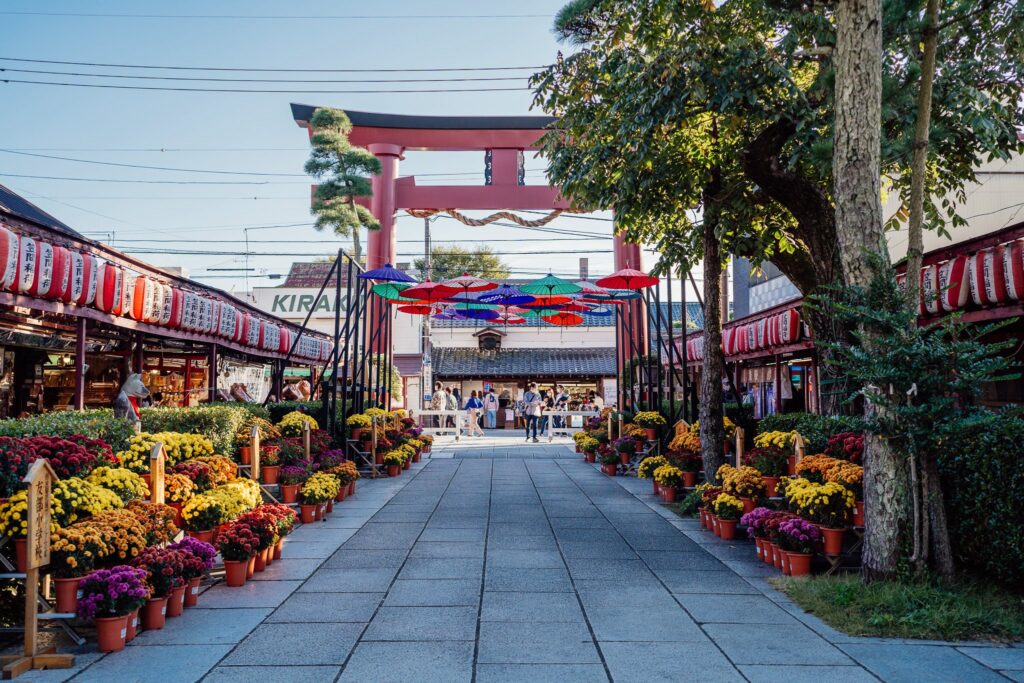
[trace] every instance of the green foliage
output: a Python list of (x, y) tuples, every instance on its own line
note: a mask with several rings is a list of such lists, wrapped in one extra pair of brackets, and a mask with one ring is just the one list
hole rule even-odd
[(99, 439), (111, 445), (114, 452), (125, 450), (131, 437), (134, 433), (130, 424), (125, 420), (115, 418), (111, 409), (92, 409), (83, 411), (65, 411), (46, 413), (25, 418), (4, 420), (0, 421), (0, 436), (20, 436), (43, 435), (65, 438), (78, 434), (82, 434), (90, 438)]
[(279, 423), (287, 413), (296, 411), (300, 411), (312, 416), (318, 416), (322, 409), (322, 405), (321, 401), (283, 401), (275, 403), (268, 403), (266, 407), (269, 415), (269, 420), (275, 424)]
[(150, 433), (171, 432), (202, 435), (210, 440), (216, 452), (222, 454), (234, 453), (234, 436), (250, 416), (251, 412), (241, 406), (222, 404), (218, 405), (183, 408), (155, 407), (141, 409), (143, 430)]
[(828, 438), (835, 434), (847, 431), (859, 431), (861, 426), (861, 419), (848, 416), (828, 416), (806, 413), (788, 413), (767, 416), (757, 423), (757, 434), (775, 431), (787, 432), (796, 431), (805, 439), (805, 452), (810, 455), (823, 452), (827, 444)]
[(209, 406), (217, 406), (236, 407), (243, 408), (253, 416), (264, 419), (269, 419), (269, 412), (261, 403), (254, 403), (230, 401), (222, 401), (205, 404)]
[(381, 165), (378, 159), (366, 149), (352, 146), (348, 138), (352, 125), (346, 114), (340, 109), (318, 108), (310, 119), (312, 130), (310, 159), (305, 163), (305, 171), (317, 180), (311, 210), (315, 218), (314, 226), (317, 230), (332, 229), (337, 235), (352, 238), (354, 257), (357, 262), (361, 254), (359, 232), (361, 228), (375, 230), (380, 228), (380, 224), (369, 209), (356, 203), (356, 199), (372, 196), (370, 176), (380, 174)]
[[(438, 281), (457, 277), (465, 273), (490, 280), (503, 280), (509, 277), (510, 271), (508, 265), (495, 255), (490, 247), (479, 245), (470, 250), (459, 246), (433, 247), (431, 251), (431, 280)], [(414, 259), (414, 268), (425, 277), (425, 258)]]
[(795, 579), (776, 578), (769, 581), (786, 593), (802, 608), (818, 616), (831, 626), (850, 635), (942, 640), (947, 641), (978, 640), (1012, 641), (1024, 638), (1024, 615), (1018, 595), (987, 583), (958, 582), (949, 584), (929, 582), (892, 582), (880, 581), (865, 583), (857, 576), (820, 576)]
[(1024, 460), (1021, 456), (1021, 445), (1024, 441), (1024, 409), (1015, 408), (997, 412), (979, 408), (960, 418), (953, 430), (938, 435), (940, 446), (939, 465), (943, 475), (951, 539), (955, 555), (959, 561), (1011, 586), (1024, 586)]

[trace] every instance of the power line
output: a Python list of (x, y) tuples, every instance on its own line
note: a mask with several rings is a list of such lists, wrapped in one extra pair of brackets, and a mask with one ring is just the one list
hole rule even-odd
[[(183, 242), (193, 244), (212, 244), (237, 243), (238, 237), (223, 239), (194, 239), (190, 238), (174, 239), (117, 239), (118, 244), (153, 243), (169, 243)], [(293, 239), (267, 240), (251, 239), (247, 241), (252, 244), (325, 244), (338, 245), (339, 241), (335, 239), (305, 240)], [(530, 241), (543, 242), (554, 242), (565, 241), (574, 242), (612, 239), (608, 237), (576, 237), (538, 238)], [(523, 238), (494, 238), (480, 241), (490, 242), (510, 242), (523, 243)], [(434, 243), (464, 243), (471, 240), (465, 239), (430, 240)], [(397, 243), (421, 244), (423, 240), (397, 240)], [(89, 231), (84, 234), (109, 234), (109, 231)], [(174, 228), (163, 228), (167, 230), (174, 230)]]
[(107, 166), (142, 169), (181, 172), (228, 175), (289, 177), (310, 177), (305, 174), (295, 173), (261, 172), (232, 171), (224, 170), (197, 169), (174, 167), (167, 167), (83, 159), (19, 151), (11, 149), (0, 149), (0, 153), (5, 153), (31, 157)]
[(308, 151), (310, 147), (288, 148), (273, 148), (269, 147), (263, 148), (65, 148), (43, 147), (41, 148), (10, 148), (10, 151), (25, 152), (100, 152), (123, 153), (150, 153), (157, 152), (162, 153), (166, 152), (173, 153), (184, 152), (188, 153), (211, 152), (221, 153), (226, 152), (253, 152), (276, 151)]
[(289, 184), (287, 183), (272, 183), (268, 181), (207, 181), (165, 180), (119, 179), (70, 177), (14, 174), (0, 171), (0, 177), (9, 177), (67, 181), (86, 182), (115, 183), (152, 184), (197, 185), (256, 185)]
[(375, 15), (371, 14), (335, 15), (237, 15), (215, 14), (135, 14), (62, 12), (13, 11), (2, 11), (0, 15), (94, 18), (143, 19), (203, 19), (226, 20), (390, 20), (402, 19), (425, 20), (480, 19), (505, 19), (552, 18), (547, 14), (475, 14), (417, 15)]
[(425, 93), (462, 93), (479, 92), (528, 91), (529, 87), (433, 89), (392, 89), (382, 90), (378, 89), (356, 90), (314, 90), (268, 89), (218, 88), (205, 88), (127, 85), (42, 81), (4, 78), (0, 82), (6, 83), (88, 88), (153, 91), (178, 92), (244, 93), (249, 94), (257, 93), (270, 94), (396, 94)]
[(331, 69), (325, 68), (257, 68), (166, 65), (149, 65), (106, 63), (50, 60), (7, 57), (0, 57), (0, 61), (10, 61), (28, 63), (132, 69), (150, 69), (196, 71), (245, 72), (288, 73), (375, 73), (472, 72), (503, 71), (530, 70), (535, 71), (546, 68), (546, 65), (534, 66), (464, 67), (450, 67), (382, 68)]
[(121, 74), (25, 69), (0, 67), (0, 71), (6, 72), (60, 76), (167, 81), (249, 83), (366, 83), (374, 84), (389, 83), (428, 83), (516, 81), (525, 80), (529, 76), (499, 76), (477, 77), (375, 79), (290, 79), (175, 76)]
[[(124, 250), (130, 253), (145, 254), (223, 256), (265, 256), (272, 257), (276, 256), (299, 257), (321, 257), (330, 252), (269, 252), (233, 251), (191, 250), (145, 248), (131, 248)], [(490, 252), (495, 256), (545, 255), (585, 254), (612, 253), (612, 249), (604, 250), (525, 251), (517, 252)], [(425, 256), (423, 252), (408, 252), (395, 254), (401, 257), (410, 257)]]

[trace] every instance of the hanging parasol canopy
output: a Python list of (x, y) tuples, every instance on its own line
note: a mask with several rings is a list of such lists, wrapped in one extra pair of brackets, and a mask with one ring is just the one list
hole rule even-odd
[(574, 302), (568, 304), (556, 306), (559, 312), (582, 313), (587, 313), (591, 311), (593, 307), (583, 304)]
[(480, 292), (492, 290), (498, 288), (498, 283), (483, 279), (475, 276), (471, 276), (468, 272), (464, 272), (461, 276), (440, 282), (444, 285), (457, 288), (461, 288), (464, 292)]
[(480, 320), (497, 320), (501, 317), (497, 310), (489, 309), (463, 309), (461, 307), (453, 311), (456, 319), (460, 318)]
[(413, 285), (407, 283), (385, 282), (372, 285), (371, 290), (379, 296), (390, 301), (405, 302), (416, 302), (417, 300), (401, 296), (401, 293)]
[(558, 309), (550, 308), (532, 308), (524, 311), (521, 315), (524, 317), (542, 317), (555, 315), (559, 313)]
[(511, 317), (500, 317), (497, 321), (507, 325), (513, 325), (524, 324), (527, 322), (525, 318), (518, 316), (513, 316)]
[(568, 296), (537, 296), (533, 302), (523, 304), (524, 307), (529, 308), (544, 308), (564, 305), (572, 303), (573, 298)]
[(425, 281), (409, 288), (402, 292), (403, 297), (411, 298), (424, 301), (435, 302), (443, 300), (457, 293), (457, 289), (449, 287), (441, 283), (436, 283), (426, 279)]
[(415, 304), (411, 305), (405, 305), (398, 307), (398, 311), (403, 313), (419, 315), (429, 315), (437, 309), (433, 306), (424, 304)]
[(637, 290), (653, 286), (658, 284), (659, 279), (637, 270), (626, 268), (618, 271), (604, 278), (598, 280), (596, 284), (602, 287), (614, 289), (618, 289)]
[(566, 326), (575, 326), (580, 325), (583, 321), (583, 317), (577, 314), (565, 312), (559, 312), (554, 315), (542, 317), (547, 322), (555, 325)]
[(525, 293), (519, 289), (504, 284), (503, 286), (480, 295), (479, 300), (486, 302), (497, 303), (505, 306), (526, 304), (534, 301), (535, 297)]
[(361, 273), (358, 277), (364, 279), (391, 282), (399, 282), (416, 283), (415, 279), (394, 267), (390, 263), (386, 263), (383, 267)]
[(599, 308), (594, 308), (586, 312), (585, 315), (590, 316), (603, 317), (607, 317), (613, 315), (613, 310), (603, 307), (597, 307)]
[(580, 287), (573, 283), (555, 276), (549, 273), (549, 275), (531, 282), (525, 285), (520, 286), (519, 289), (526, 293), (536, 295), (548, 295), (546, 296), (573, 294), (580, 291)]
[(608, 290), (593, 283), (586, 279), (583, 279), (574, 283), (580, 288), (579, 293), (580, 297), (602, 296), (607, 295)]
[(608, 289), (604, 295), (590, 295), (580, 297), (580, 300), (589, 302), (600, 303), (608, 303), (617, 304), (629, 300), (640, 298), (641, 294), (637, 291), (622, 289)]

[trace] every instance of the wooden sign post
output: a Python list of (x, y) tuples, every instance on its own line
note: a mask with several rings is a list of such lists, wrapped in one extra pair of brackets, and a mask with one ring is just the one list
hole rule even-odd
[(302, 435), (304, 454), (304, 458), (306, 462), (311, 462), (311, 433), (309, 423), (308, 421), (303, 421), (303, 431)]
[(690, 426), (685, 420), (681, 419), (674, 425), (674, 438), (679, 438), (683, 434), (689, 431)]
[(260, 481), (260, 431), (258, 427), (254, 426), (251, 432), (250, 442), (251, 454), (251, 467), (250, 472), (252, 480)]
[(803, 437), (797, 433), (793, 440), (796, 462), (799, 463), (803, 458), (805, 454), (805, 443)]
[(165, 467), (166, 457), (163, 442), (157, 442), (152, 446), (150, 457), (150, 501), (154, 504), (165, 504)]
[(26, 596), (25, 600), (24, 655), (0, 658), (4, 664), (3, 675), (4, 679), (11, 679), (31, 669), (68, 668), (74, 666), (74, 656), (66, 654), (57, 654), (54, 646), (40, 649), (38, 645), (38, 612), (39, 568), (48, 564), (50, 559), (50, 531), (51, 520), (50, 509), (52, 482), (58, 478), (46, 459), (39, 459), (33, 463), (23, 481), (27, 484), (27, 569), (25, 579)]
[(745, 433), (742, 427), (737, 426), (735, 429), (735, 444), (736, 462), (735, 466), (738, 468), (742, 465), (743, 461), (745, 446)]
[(371, 417), (371, 455), (376, 464), (377, 442), (377, 418), (375, 415)]

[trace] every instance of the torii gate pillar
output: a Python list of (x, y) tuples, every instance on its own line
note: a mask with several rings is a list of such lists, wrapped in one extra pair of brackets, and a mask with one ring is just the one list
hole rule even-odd
[(403, 148), (398, 145), (383, 143), (370, 143), (367, 148), (375, 155), (381, 163), (382, 171), (380, 175), (372, 177), (372, 195), (370, 209), (380, 223), (380, 230), (368, 231), (367, 250), (367, 270), (383, 267), (387, 263), (395, 264), (397, 257), (397, 234), (395, 229), (396, 215), (396, 183), (399, 171), (399, 162), (403, 155)]

